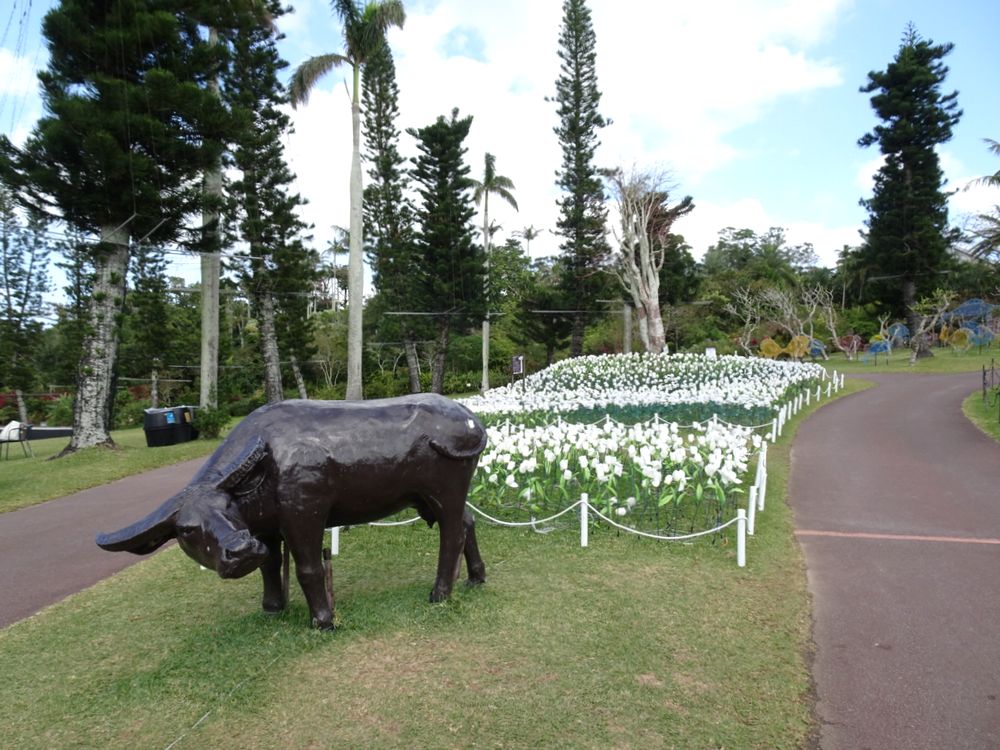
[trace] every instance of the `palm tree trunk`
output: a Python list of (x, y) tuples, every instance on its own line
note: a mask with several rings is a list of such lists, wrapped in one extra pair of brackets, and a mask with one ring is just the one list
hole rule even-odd
[(158, 408), (159, 390), (159, 376), (158, 372), (159, 364), (159, 359), (154, 359), (151, 375), (150, 408)]
[(73, 432), (70, 443), (59, 455), (65, 455), (80, 449), (102, 445), (115, 446), (110, 434), (111, 403), (114, 397), (112, 383), (118, 347), (118, 321), (123, 305), (129, 256), (128, 233), (124, 227), (110, 226), (102, 228), (102, 244), (108, 249), (95, 257), (95, 278), (89, 303), (88, 320), (78, 378), (78, 385), (74, 408)]
[(265, 393), (268, 403), (275, 403), (283, 400), (283, 388), (280, 370), (280, 360), (276, 334), (273, 298), (270, 292), (265, 292), (260, 302), (261, 319), (260, 324), (261, 347), (265, 368)]
[(362, 182), (360, 148), (360, 130), (359, 67), (356, 63), (353, 68), (354, 88), (352, 103), (352, 124), (353, 142), (350, 184), (350, 223), (348, 280), (349, 298), (348, 321), (348, 352), (346, 400), (359, 400), (363, 399), (362, 370), (362, 326), (363, 304), (362, 230)]
[[(221, 165), (217, 164), (204, 175), (204, 193), (208, 199), (209, 209), (203, 213), (203, 230), (208, 241), (208, 249), (201, 256), (201, 290), (202, 296), (201, 323), (200, 396), (199, 403), (202, 408), (213, 408), (217, 405), (218, 391), (219, 315), (219, 291), (221, 271), (221, 253), (218, 244), (218, 225), (219, 217), (217, 208), (222, 196), (222, 182)], [(208, 89), (218, 96), (219, 90), (218, 78), (214, 76), (208, 82)], [(209, 45), (217, 44), (218, 35), (216, 28), (209, 28)]]
[(490, 388), (489, 379), (490, 322), (489, 317), (490, 293), (489, 282), (490, 260), (490, 244), (488, 210), (488, 200), (489, 190), (486, 189), (483, 194), (484, 208), (484, 223), (483, 227), (485, 262), (484, 293), (486, 312), (482, 325), (482, 374), (481, 390), (484, 394)]

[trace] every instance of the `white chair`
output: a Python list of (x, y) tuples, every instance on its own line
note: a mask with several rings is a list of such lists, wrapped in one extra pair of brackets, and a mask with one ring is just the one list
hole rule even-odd
[(15, 443), (19, 443), (25, 456), (33, 456), (33, 452), (28, 437), (29, 432), (31, 425), (17, 422), (18, 421), (12, 421), (0, 429), (0, 452), (4, 458), (9, 459), (10, 444)]

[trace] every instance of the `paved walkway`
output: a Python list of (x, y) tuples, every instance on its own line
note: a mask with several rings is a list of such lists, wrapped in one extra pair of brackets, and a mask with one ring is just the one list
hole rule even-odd
[(98, 532), (115, 530), (136, 521), (185, 486), (206, 458), (201, 458), (118, 480), (110, 484), (16, 511), (0, 514), (0, 628), (24, 618), (143, 559), (128, 553), (109, 553), (96, 546), (93, 539)]
[(897, 374), (871, 375), (879, 386), (825, 406), (800, 426), (793, 448), (790, 487), (798, 538), (805, 555), (813, 604), (815, 654), (813, 673), (818, 700), (819, 746), (822, 750), (1000, 748), (1000, 446), (972, 426), (961, 413), (961, 401), (979, 385), (977, 373), (944, 376)]

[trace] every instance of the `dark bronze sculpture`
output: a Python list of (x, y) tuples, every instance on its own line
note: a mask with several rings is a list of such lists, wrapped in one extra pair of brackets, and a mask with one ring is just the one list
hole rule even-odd
[(291, 400), (265, 406), (246, 417), (208, 460), (189, 485), (142, 520), (117, 532), (97, 535), (96, 544), (107, 550), (149, 554), (173, 537), (190, 557), (226, 578), (241, 578), (260, 566), (264, 582), (263, 609), (276, 614), (286, 605), (281, 579), (280, 543), (283, 538), (295, 561), (297, 578), (311, 610), (314, 627), (332, 629), (332, 613), (324, 582), (322, 539), (326, 527), (365, 524), (412, 506), (429, 525), (439, 524), (440, 542), (436, 581), (429, 597), (433, 603), (447, 598), (458, 575), (463, 551), (471, 585), (485, 582), (485, 567), (478, 550), (473, 517), (466, 507), (468, 487), (487, 438), (482, 424), (468, 409), (442, 396), (430, 394), (360, 402)]

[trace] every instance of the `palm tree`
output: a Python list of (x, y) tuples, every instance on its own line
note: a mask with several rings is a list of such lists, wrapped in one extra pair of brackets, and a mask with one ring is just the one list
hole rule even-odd
[(332, 6), (342, 20), (345, 54), (333, 53), (316, 56), (302, 63), (293, 74), (289, 88), (290, 99), (293, 106), (306, 103), (309, 93), (319, 79), (334, 68), (344, 64), (351, 65), (353, 74), (352, 117), (353, 145), (350, 184), (350, 237), (348, 271), (349, 308), (348, 313), (348, 365), (346, 398), (350, 400), (362, 399), (362, 320), (363, 298), (362, 241), (362, 182), (360, 158), (360, 75), (362, 67), (375, 55), (386, 42), (387, 30), (393, 26), (401, 28), (405, 21), (405, 12), (401, 0), (367, 0), (363, 6), (351, 0), (333, 0)]
[[(969, 254), (980, 259), (992, 258), (1000, 247), (1000, 206), (994, 206), (994, 214), (979, 214), (972, 218), (972, 227), (969, 231), (970, 239), (972, 244)], [(1000, 187), (1000, 170), (992, 174), (981, 177), (973, 181), (964, 188), (967, 190), (975, 186), (992, 187)], [(993, 154), (1000, 157), (1000, 142), (988, 138), (983, 140)]]
[[(973, 181), (967, 188), (975, 185), (991, 187), (1000, 187), (1000, 170), (990, 175), (981, 177)], [(1000, 142), (985, 137), (984, 141), (987, 145), (989, 150), (996, 156), (1000, 157)]]
[(491, 235), (488, 208), (488, 200), (491, 193), (496, 194), (518, 211), (518, 205), (511, 192), (515, 188), (511, 178), (496, 174), (494, 154), (486, 153), (484, 176), (482, 182), (473, 180), (474, 192), (474, 200), (478, 203), (482, 201), (484, 210), (483, 229), (483, 238), (486, 263), (485, 292), (486, 312), (482, 326), (483, 353), (482, 386), (483, 393), (489, 389), (489, 335), (490, 331), (489, 292), (489, 263)]
[(543, 230), (544, 229), (536, 229), (532, 224), (512, 233), (516, 237), (522, 237), (525, 241), (525, 252), (530, 258), (530, 242), (540, 236)]

